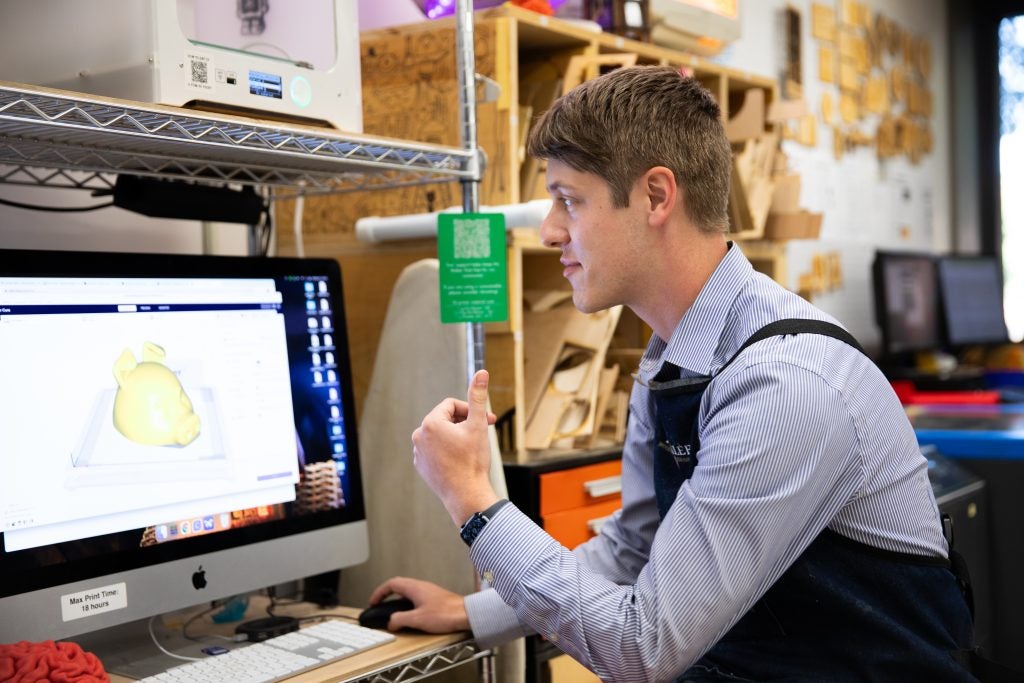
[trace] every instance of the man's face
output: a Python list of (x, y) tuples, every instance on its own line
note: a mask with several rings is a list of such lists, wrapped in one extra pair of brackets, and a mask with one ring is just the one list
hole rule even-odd
[(631, 194), (629, 207), (615, 207), (608, 184), (596, 174), (575, 170), (558, 160), (548, 160), (546, 184), (555, 203), (540, 227), (540, 236), (545, 245), (560, 249), (564, 275), (573, 287), (573, 302), (581, 312), (591, 313), (619, 304), (632, 305), (638, 292), (642, 292), (643, 246), (645, 221), (644, 204), (646, 198), (636, 187)]

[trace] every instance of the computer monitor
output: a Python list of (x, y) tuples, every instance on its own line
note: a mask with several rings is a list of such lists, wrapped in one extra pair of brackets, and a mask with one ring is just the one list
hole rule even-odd
[(935, 257), (929, 254), (878, 250), (875, 255), (872, 267), (876, 320), (881, 330), (883, 355), (889, 359), (913, 352), (939, 350), (943, 344), (939, 307)]
[(937, 268), (947, 343), (954, 348), (972, 345), (994, 345), (1007, 343), (1009, 339), (1003, 303), (1002, 264), (997, 256), (985, 256), (948, 255), (938, 259)]
[(364, 562), (368, 547), (340, 274), (334, 260), (55, 252), (0, 250), (0, 595), (0, 642), (64, 638)]

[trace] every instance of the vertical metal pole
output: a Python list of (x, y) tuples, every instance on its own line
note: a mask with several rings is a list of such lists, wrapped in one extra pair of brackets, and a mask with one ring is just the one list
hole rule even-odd
[[(479, 209), (479, 187), (482, 171), (481, 159), (477, 138), (475, 56), (472, 0), (456, 0), (456, 54), (461, 116), (461, 140), (463, 148), (471, 152), (470, 162), (471, 177), (461, 181), (463, 194), (463, 213), (476, 213)], [(482, 323), (473, 323), (466, 326), (467, 386), (476, 371), (484, 367), (484, 333)], [(494, 683), (497, 679), (493, 650), (481, 662), (481, 679), (483, 683)]]
[(494, 650), (491, 650), (490, 653), (485, 656), (481, 659), (481, 683), (497, 683), (495, 655)]
[[(461, 140), (463, 148), (473, 153), (470, 161), (472, 176), (462, 181), (463, 201), (463, 213), (476, 213), (479, 209), (479, 187), (481, 166), (477, 138), (475, 58), (473, 11), (471, 0), (456, 0), (456, 62), (461, 110)], [(467, 324), (466, 337), (467, 367), (467, 385), (475, 372), (484, 367), (484, 336), (482, 323)]]

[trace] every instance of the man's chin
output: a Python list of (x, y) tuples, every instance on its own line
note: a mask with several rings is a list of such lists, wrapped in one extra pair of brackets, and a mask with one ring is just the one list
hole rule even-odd
[(596, 313), (600, 311), (605, 310), (611, 306), (605, 305), (584, 296), (581, 293), (574, 290), (573, 297), (573, 303), (577, 310), (583, 313), (588, 314)]

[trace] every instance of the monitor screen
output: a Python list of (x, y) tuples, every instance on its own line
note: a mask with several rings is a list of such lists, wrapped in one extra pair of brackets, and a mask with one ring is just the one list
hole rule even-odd
[(0, 642), (66, 637), (363, 562), (368, 552), (340, 274), (334, 260), (55, 252), (0, 250), (0, 576)]
[(952, 255), (939, 258), (937, 265), (947, 341), (953, 346), (1001, 344), (1009, 341), (1003, 305), (1002, 265), (996, 256), (966, 256)]
[(917, 351), (938, 350), (943, 344), (940, 323), (940, 313), (935, 258), (931, 255), (906, 252), (877, 251), (873, 264), (873, 277), (876, 318), (881, 330), (884, 355), (891, 356)]

